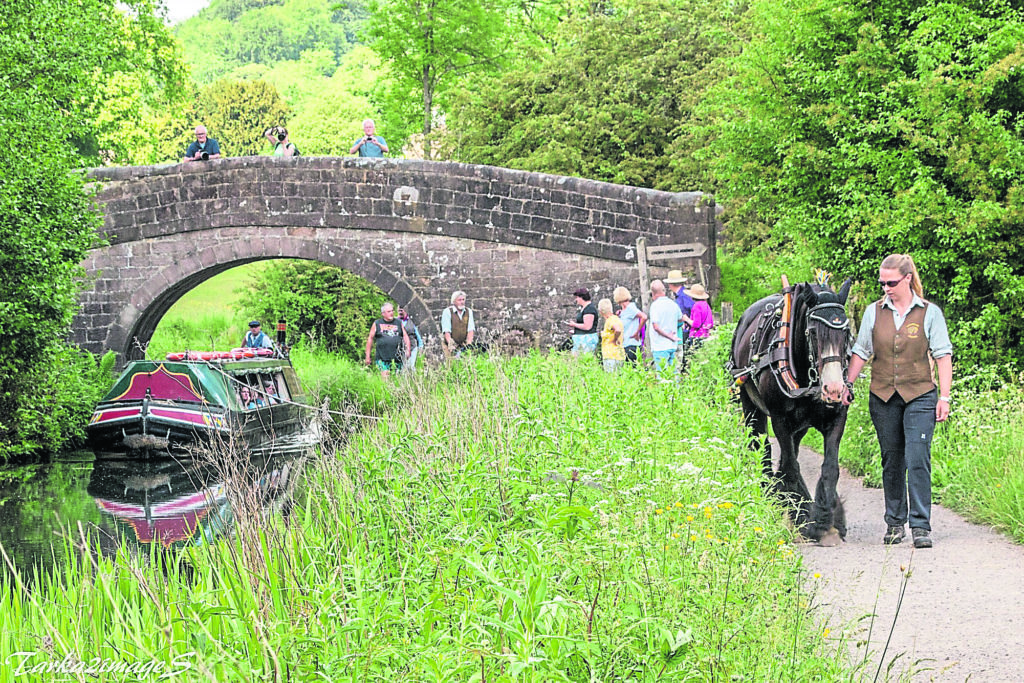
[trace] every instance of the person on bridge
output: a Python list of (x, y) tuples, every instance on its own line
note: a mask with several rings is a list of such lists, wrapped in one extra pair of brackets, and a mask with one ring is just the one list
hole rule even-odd
[(299, 156), (299, 152), (296, 146), (290, 142), (288, 132), (286, 128), (282, 126), (268, 128), (263, 134), (274, 147), (273, 155), (284, 157)]
[(475, 333), (475, 324), (472, 310), (466, 306), (466, 294), (462, 291), (455, 291), (450, 298), (451, 305), (442, 311), (441, 322), (441, 328), (443, 337), (442, 348), (447, 359), (453, 355), (457, 356), (466, 348), (473, 344)]
[[(952, 372), (952, 346), (943, 314), (939, 307), (924, 299), (921, 281), (912, 257), (905, 254), (892, 254), (881, 261), (878, 280), (884, 295), (865, 310), (850, 360), (843, 400), (847, 406), (852, 400), (852, 386), (866, 363), (871, 359), (872, 369), (869, 391), (869, 411), (880, 445), (887, 531), (882, 542), (890, 545), (901, 543), (905, 536), (904, 526), (909, 520), (915, 548), (930, 548), (931, 476), (930, 448), (936, 422), (946, 421), (950, 411)], [(933, 361), (938, 370), (938, 393), (933, 374)]]
[(249, 330), (244, 336), (242, 348), (264, 348), (273, 349), (273, 343), (270, 337), (261, 331), (261, 325), (259, 321), (254, 320), (249, 323)]
[(207, 131), (204, 125), (200, 125), (195, 128), (195, 134), (196, 140), (191, 143), (188, 147), (182, 162), (197, 161), (202, 161), (221, 158), (221, 154), (218, 141), (208, 136)]
[(376, 365), (380, 370), (383, 378), (387, 378), (392, 370), (401, 370), (404, 359), (410, 355), (410, 341), (402, 322), (395, 317), (394, 304), (387, 302), (381, 306), (381, 317), (372, 323), (367, 339), (365, 349), (365, 363), (370, 366), (371, 360), (371, 350), (376, 342)]
[(350, 154), (357, 154), (361, 157), (382, 157), (390, 151), (383, 137), (375, 134), (375, 122), (371, 119), (367, 119), (362, 122), (364, 136), (356, 140), (350, 150)]

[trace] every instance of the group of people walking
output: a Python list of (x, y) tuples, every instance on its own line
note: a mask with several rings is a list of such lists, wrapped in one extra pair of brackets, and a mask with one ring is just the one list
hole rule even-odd
[[(603, 366), (607, 372), (616, 372), (625, 362), (636, 363), (641, 359), (645, 340), (649, 343), (653, 364), (660, 373), (672, 373), (675, 369), (684, 370), (687, 358), (709, 335), (714, 326), (714, 319), (709, 303), (709, 294), (700, 282), (688, 287), (681, 270), (671, 270), (665, 280), (652, 280), (650, 288), (652, 302), (646, 315), (632, 300), (632, 296), (627, 288), (620, 286), (613, 290), (612, 299), (601, 299), (595, 307), (589, 289), (579, 288), (573, 294), (578, 310), (576, 318), (567, 323), (572, 329), (572, 353), (577, 356), (596, 352), (599, 341)], [(603, 326), (598, 333), (598, 320), (603, 320)], [(666, 284), (673, 295), (668, 295)]]
[[(424, 341), (417, 327), (404, 309), (399, 308), (396, 320), (394, 304), (386, 301), (381, 308), (381, 317), (372, 323), (366, 341), (364, 363), (371, 366), (371, 359), (385, 378), (393, 371), (414, 372), (417, 356), (424, 346)], [(472, 310), (466, 306), (466, 292), (456, 290), (451, 296), (449, 305), (441, 314), (442, 348), (446, 357), (458, 356), (464, 351), (474, 347), (475, 323)]]

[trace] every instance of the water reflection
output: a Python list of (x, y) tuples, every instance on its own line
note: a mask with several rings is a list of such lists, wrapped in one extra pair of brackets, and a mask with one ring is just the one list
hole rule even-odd
[(97, 506), (116, 531), (112, 535), (132, 545), (160, 544), (165, 548), (207, 544), (231, 533), (237, 513), (264, 515), (280, 511), (290, 504), (296, 473), (305, 458), (283, 455), (252, 455), (243, 461), (228, 463), (206, 459), (190, 460), (169, 459), (140, 462), (128, 459), (100, 458), (95, 463), (88, 489)]
[(287, 512), (298, 492), (301, 470), (310, 452), (308, 445), (295, 444), (281, 452), (241, 454), (217, 460), (209, 457), (139, 460), (107, 452), (90, 460), (92, 453), (78, 453), (73, 461), (33, 466), (0, 469), (0, 542), (25, 579), (32, 575), (34, 566), (47, 573), (61, 561), (69, 532), (76, 544), (80, 539), (79, 525), (104, 554), (115, 552), (124, 543), (132, 552), (152, 548), (164, 552), (191, 545), (211, 543), (232, 533), (242, 514), (249, 521)]

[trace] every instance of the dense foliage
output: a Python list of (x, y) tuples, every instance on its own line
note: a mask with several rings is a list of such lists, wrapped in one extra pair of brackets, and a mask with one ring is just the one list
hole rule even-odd
[[(219, 105), (211, 107), (212, 92), (243, 87), (239, 82), (266, 81), (279, 93), (288, 112), (290, 138), (305, 154), (344, 155), (361, 131), (361, 120), (379, 114), (371, 99), (387, 89), (378, 72), (378, 59), (368, 48), (355, 44), (367, 13), (360, 2), (336, 6), (320, 0), (214, 0), (206, 10), (175, 28), (196, 82), (194, 97), (176, 106), (171, 114), (153, 121), (160, 143), (143, 159), (148, 163), (180, 159), (182, 144), (188, 143), (193, 125), (206, 122), (212, 136), (228, 143), (226, 151), (233, 155), (270, 152), (269, 148), (259, 146), (265, 124), (256, 102), (236, 103), (237, 118), (254, 127), (237, 132), (221, 130), (222, 121), (208, 115), (226, 108)], [(379, 131), (388, 137), (386, 126)]]
[(307, 51), (326, 50), (332, 61), (338, 61), (354, 44), (365, 13), (361, 2), (337, 4), (324, 0), (215, 0), (198, 16), (179, 25), (175, 31), (184, 48), (185, 57), (197, 82), (207, 84), (230, 75), (233, 70), (253, 64), (269, 65), (301, 59)]
[(753, 2), (747, 19), (750, 44), (732, 63), (733, 76), (714, 88), (714, 105), (708, 108), (718, 138), (709, 154), (724, 196), (747, 200), (747, 208), (770, 222), (772, 232), (806, 239), (822, 266), (871, 283), (881, 258), (896, 251), (914, 254), (928, 294), (945, 307), (961, 364), (1021, 361), (1024, 348), (1024, 245), (1019, 238), (1024, 222), (1024, 22), (1020, 10), (1008, 2), (909, 1), (886, 4), (824, 0), (760, 0)]
[(532, 56), (467, 90), (450, 112), (460, 160), (604, 180), (618, 183), (675, 190), (711, 189), (705, 164), (693, 156), (704, 142), (694, 109), (721, 72), (716, 59), (735, 50), (735, 45), (715, 34), (735, 22), (734, 8), (716, 0), (627, 0), (623, 2), (592, 5), (589, 12), (568, 16), (555, 30), (552, 48), (532, 51)]
[(255, 276), (252, 282), (239, 292), (239, 309), (266, 321), (286, 320), (289, 327), (289, 339), (299, 338), (316, 347), (339, 352), (354, 361), (362, 360), (366, 336), (373, 321), (379, 317), (381, 305), (389, 298), (379, 288), (360, 277), (336, 267), (309, 261), (284, 261), (270, 266)]
[(94, 394), (86, 381), (95, 362), (62, 345), (76, 306), (78, 265), (95, 239), (100, 220), (73, 168), (104, 158), (119, 158), (123, 149), (111, 141), (117, 124), (103, 114), (116, 104), (105, 98), (103, 88), (111, 83), (133, 82), (141, 95), (151, 86), (174, 90), (179, 75), (172, 58), (174, 50), (163, 27), (152, 15), (152, 5), (145, 1), (123, 4), (108, 0), (81, 0), (72, 6), (58, 0), (11, 0), (0, 5), (0, 124), (9, 142), (0, 151), (0, 306), (0, 455), (57, 448), (82, 428), (81, 404)]

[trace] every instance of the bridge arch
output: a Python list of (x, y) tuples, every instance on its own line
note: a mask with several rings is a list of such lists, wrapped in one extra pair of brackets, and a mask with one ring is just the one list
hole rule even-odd
[[(139, 359), (144, 356), (144, 348), (153, 335), (160, 320), (183, 295), (207, 279), (237, 266), (268, 259), (262, 244), (256, 241), (244, 239), (229, 243), (225, 242), (211, 244), (198, 249), (192, 257), (174, 262), (162, 268), (135, 290), (117, 323), (108, 327), (108, 335), (104, 343), (105, 348), (115, 350), (128, 360)], [(390, 286), (385, 291), (408, 311), (413, 320), (422, 321), (419, 326), (422, 334), (439, 334), (439, 328), (431, 316), (429, 307), (400, 273), (388, 271), (383, 265), (342, 245), (318, 241), (308, 237), (292, 237), (281, 241), (280, 253), (269, 258), (313, 260), (342, 268), (378, 285)], [(239, 325), (239, 339), (244, 331), (244, 320)]]
[(696, 242), (708, 246), (701, 259), (651, 264), (655, 277), (673, 267), (695, 272), (700, 264), (710, 270), (712, 287), (717, 281), (714, 246), (718, 228), (713, 198), (699, 193), (670, 193), (552, 175), (465, 164), (391, 159), (246, 157), (166, 166), (93, 169), (87, 173), (104, 216), (103, 245), (92, 250), (83, 264), (87, 274), (72, 339), (94, 353), (111, 349), (132, 358), (136, 338), (144, 342), (168, 308), (187, 290), (211, 276), (236, 265), (263, 259), (302, 258), (340, 266), (376, 284), (410, 312), (427, 335), (437, 334), (438, 319), (453, 289), (466, 290), (483, 334), (514, 326), (540, 333), (543, 343), (556, 343), (565, 333), (564, 319), (574, 313), (569, 293), (582, 284), (604, 297), (618, 283), (637, 290), (635, 239), (644, 236), (650, 246)]

